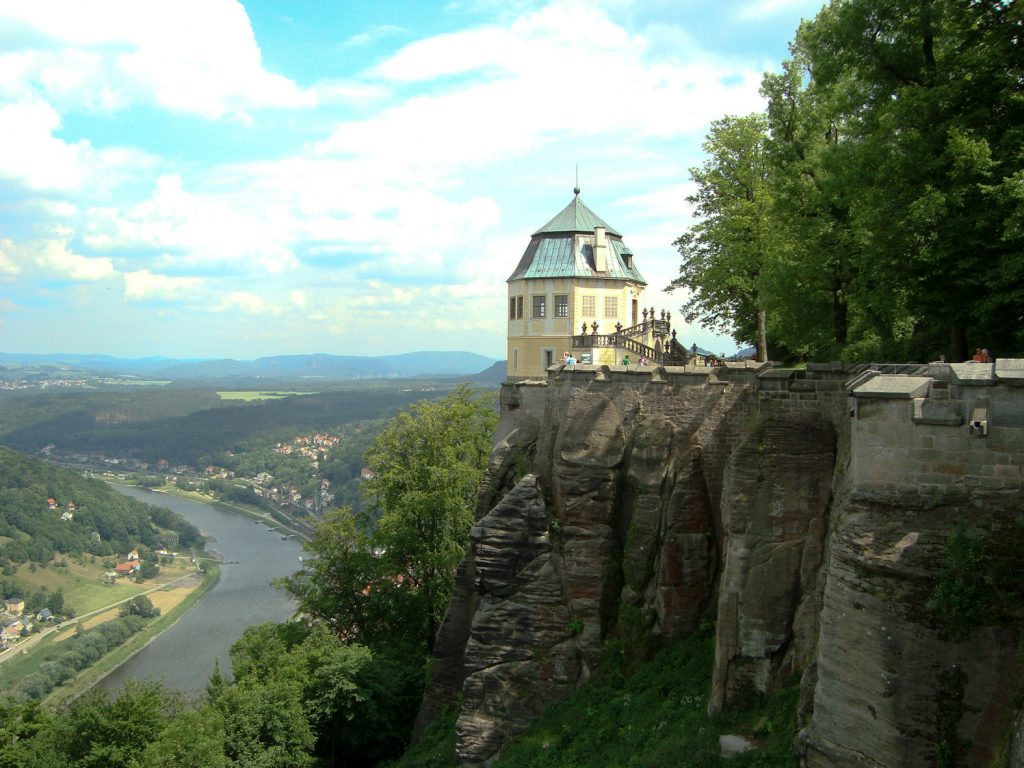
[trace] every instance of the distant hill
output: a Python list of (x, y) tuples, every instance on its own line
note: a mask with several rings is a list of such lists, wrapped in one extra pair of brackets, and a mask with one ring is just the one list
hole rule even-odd
[(74, 354), (53, 354), (45, 355), (0, 353), (0, 364), (52, 366), (104, 374), (118, 373), (179, 381), (192, 381), (208, 379), (271, 379), (279, 382), (294, 379), (331, 379), (402, 378), (429, 376), (461, 376), (479, 373), (493, 364), (495, 359), (469, 352), (425, 351), (375, 357), (316, 354), (271, 356), (249, 361), (229, 359), (213, 360), (194, 359), (182, 360), (161, 357), (119, 358), (102, 355)]
[(465, 377), (466, 381), (474, 383), (493, 384), (499, 384), (504, 382), (507, 377), (507, 360), (502, 360), (495, 363), (488, 368), (472, 376)]

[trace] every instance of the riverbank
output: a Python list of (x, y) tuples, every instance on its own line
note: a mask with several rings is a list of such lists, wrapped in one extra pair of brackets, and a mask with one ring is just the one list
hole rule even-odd
[(44, 704), (55, 706), (71, 701), (85, 693), (155, 640), (160, 634), (170, 628), (202, 597), (215, 586), (220, 577), (220, 566), (211, 562), (205, 569), (201, 583), (171, 610), (155, 619), (143, 630), (130, 638), (123, 644), (84, 671), (68, 684), (56, 689), (43, 700)]
[[(185, 490), (171, 484), (155, 488), (145, 488), (155, 493), (162, 493), (203, 503), (263, 523), (269, 528), (285, 535), (293, 535), (304, 541), (309, 541), (311, 536), (310, 526), (282, 515), (275, 515), (257, 507), (224, 501), (210, 494), (194, 490)], [(104, 481), (111, 485), (126, 487), (141, 488), (145, 487), (133, 483), (121, 482), (104, 477)]]

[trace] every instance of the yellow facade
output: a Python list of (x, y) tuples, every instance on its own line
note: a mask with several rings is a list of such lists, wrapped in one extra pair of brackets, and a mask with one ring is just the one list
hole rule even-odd
[[(581, 334), (584, 322), (590, 335), (596, 321), (598, 334), (614, 334), (618, 322), (623, 328), (638, 324), (643, 310), (643, 285), (629, 281), (594, 278), (549, 278), (510, 281), (508, 285), (508, 324), (507, 375), (512, 378), (544, 377), (546, 366), (562, 362), (564, 352), (573, 351), (578, 360), (582, 352), (591, 353), (594, 364), (616, 364), (621, 362), (623, 351), (612, 348), (591, 349), (587, 348), (573, 349), (572, 337)], [(518, 317), (518, 304), (522, 300), (522, 318)]]

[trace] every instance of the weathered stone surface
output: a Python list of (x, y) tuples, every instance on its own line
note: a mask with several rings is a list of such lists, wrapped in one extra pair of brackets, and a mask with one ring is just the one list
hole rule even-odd
[(719, 595), (715, 667), (709, 707), (717, 712), (734, 697), (750, 691), (773, 692), (793, 671), (800, 671), (809, 663), (816, 639), (818, 574), (821, 563), (835, 453), (835, 435), (829, 423), (813, 418), (772, 419), (754, 431), (733, 455), (728, 468), (721, 512), (725, 537), (724, 563)]
[(962, 407), (960, 401), (936, 400), (929, 398), (916, 398), (913, 403), (913, 419), (915, 423), (948, 426), (960, 426), (963, 422), (963, 417), (961, 411)]
[(548, 517), (536, 478), (529, 474), (488, 514), (472, 528), (470, 555), (474, 562), (475, 586), (480, 599), (473, 618), (464, 658), (463, 705), (457, 725), (459, 755), (469, 764), (488, 760), (509, 736), (519, 732), (549, 703), (559, 699), (575, 687), (582, 670), (558, 568), (554, 565), (548, 534)]
[(999, 383), (1017, 387), (1024, 386), (1024, 359), (997, 359), (994, 365), (994, 374)]
[(907, 399), (925, 397), (932, 381), (930, 377), (917, 376), (893, 375), (881, 375), (869, 379), (855, 387), (852, 392), (854, 396), (861, 398)]
[(989, 386), (995, 383), (994, 365), (992, 363), (967, 362), (963, 363), (955, 363), (950, 365), (952, 374), (951, 383), (962, 386)]
[(813, 719), (804, 734), (805, 764), (809, 768), (851, 768), (865, 765), (916, 768), (934, 765), (939, 707), (949, 690), (943, 676), (959, 668), (966, 676), (960, 734), (973, 744), (966, 765), (979, 766), (986, 762), (1001, 731), (1001, 714), (1006, 708), (1005, 675), (1014, 662), (1016, 633), (993, 627), (978, 628), (962, 643), (948, 641), (927, 620), (926, 606), (948, 532), (963, 508), (957, 505), (922, 508), (904, 505), (908, 497), (870, 501), (846, 496), (833, 511), (833, 530), (820, 623)]

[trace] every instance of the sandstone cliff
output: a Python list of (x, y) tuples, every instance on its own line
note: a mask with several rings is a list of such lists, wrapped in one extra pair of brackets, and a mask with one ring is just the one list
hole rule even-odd
[(717, 710), (752, 691), (769, 692), (795, 679), (801, 682), (801, 747), (806, 765), (928, 766), (946, 746), (968, 765), (981, 765), (1008, 723), (1007, 681), (1015, 669), (1017, 632), (994, 620), (953, 641), (928, 604), (950, 529), (966, 515), (986, 519), (991, 534), (1020, 512), (1024, 448), (1024, 363), (999, 369), (944, 366), (880, 372), (819, 365), (804, 372), (739, 367), (722, 369), (664, 368), (628, 371), (605, 367), (552, 368), (545, 381), (505, 385), (495, 449), (479, 496), (478, 519), (435, 650), (434, 678), (421, 711), (419, 727), (461, 698), (457, 750), (465, 765), (484, 765), (544, 707), (578, 687), (596, 667), (605, 641), (614, 636), (635, 661), (708, 621), (716, 621), (716, 656), (710, 707)]

